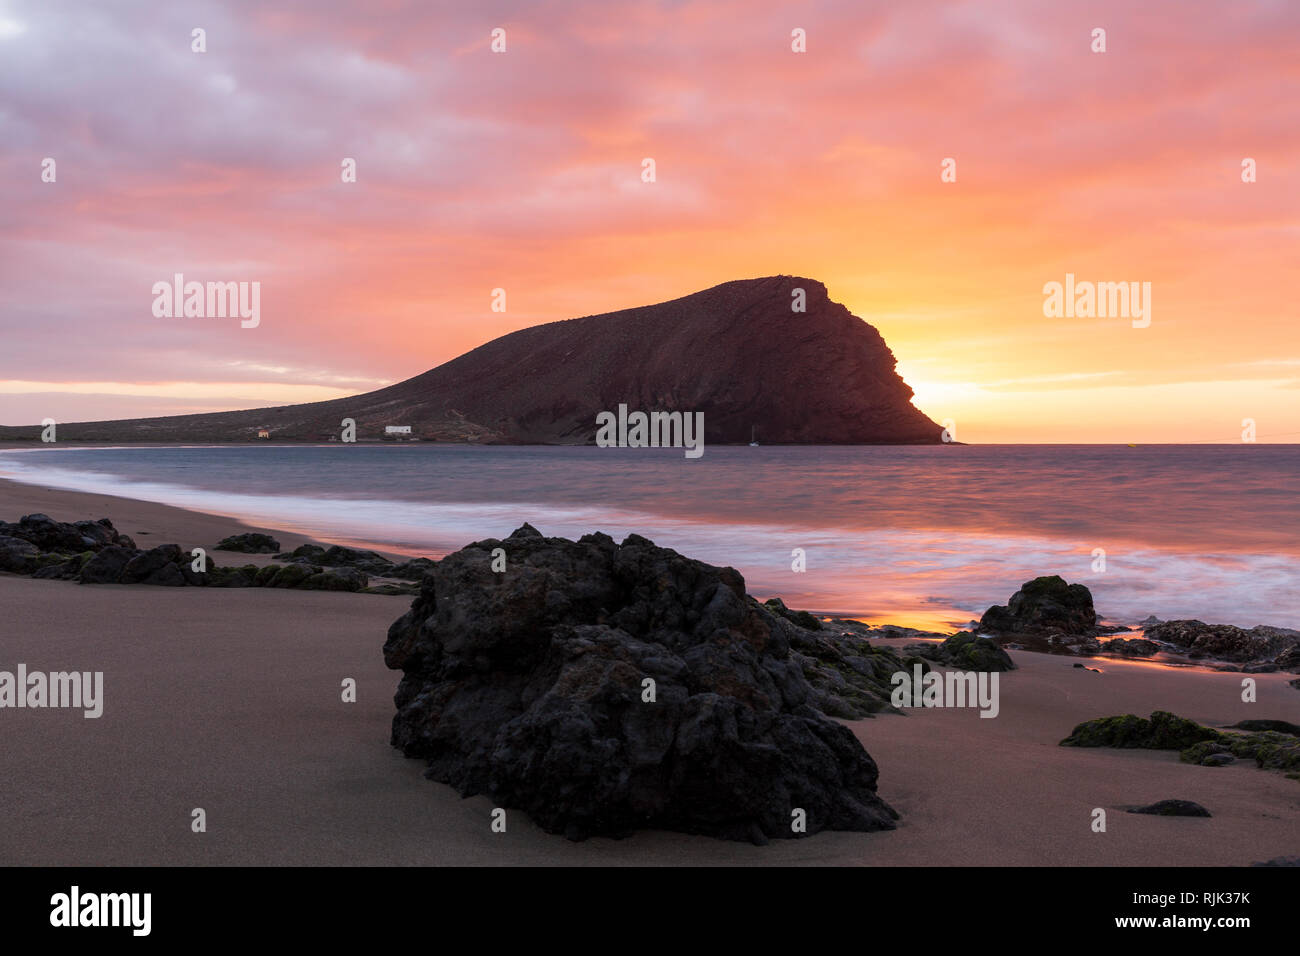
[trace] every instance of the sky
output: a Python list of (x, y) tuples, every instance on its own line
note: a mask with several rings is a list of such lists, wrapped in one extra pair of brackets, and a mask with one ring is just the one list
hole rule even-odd
[[(733, 279), (788, 273), (824, 281), (832, 298), (881, 330), (922, 410), (967, 442), (1240, 442), (1250, 420), (1257, 441), (1300, 442), (1300, 5), (1286, 0), (1107, 2), (617, 2), (157, 2), (0, 0), (0, 424), (87, 420), (255, 407), (340, 397), (411, 377), (515, 328), (668, 300)], [(246, 329), (237, 318), (155, 316), (153, 285), (179, 273), (189, 281), (260, 282), (260, 322)], [(1124, 316), (1046, 315), (1044, 287), (1072, 273), (1078, 281), (1150, 283), (1149, 324)], [(356, 160), (356, 182), (343, 182), (342, 162)], [(494, 289), (505, 289), (505, 311), (493, 311)]]

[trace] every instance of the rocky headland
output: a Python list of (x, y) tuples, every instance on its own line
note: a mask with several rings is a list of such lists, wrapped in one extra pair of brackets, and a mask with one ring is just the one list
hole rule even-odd
[[(625, 403), (632, 410), (703, 413), (705, 443), (748, 443), (754, 427), (763, 443), (942, 443), (943, 429), (912, 405), (913, 391), (897, 373), (895, 356), (875, 328), (832, 300), (822, 282), (793, 275), (732, 281), (667, 302), (535, 326), (504, 335), (433, 369), (377, 391), (330, 401), (250, 410), (117, 421), (58, 423), (59, 441), (255, 441), (264, 429), (274, 441), (320, 441), (340, 438), (343, 419), (353, 420), (358, 441), (384, 439), (387, 426), (410, 426), (409, 438), (431, 441), (525, 444), (592, 444), (596, 436), (596, 415)], [(0, 427), (0, 439), (40, 440), (42, 425)]]

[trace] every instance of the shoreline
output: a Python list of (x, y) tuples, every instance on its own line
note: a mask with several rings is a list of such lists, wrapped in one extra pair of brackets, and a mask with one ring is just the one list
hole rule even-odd
[[(43, 513), (59, 521), (94, 520), (107, 517), (118, 531), (136, 538), (136, 546), (145, 549), (171, 542), (186, 548), (200, 546), (212, 550), (212, 545), (228, 535), (249, 532), (267, 534), (278, 540), (284, 553), (306, 544), (370, 550), (396, 563), (418, 557), (439, 559), (456, 549), (402, 548), (391, 544), (343, 535), (317, 534), (294, 528), (291, 522), (261, 523), (239, 514), (203, 510), (116, 494), (49, 487), (7, 476), (0, 469), (0, 521), (16, 520), (26, 514)], [(918, 632), (909, 640), (938, 640), (969, 629), (967, 621), (956, 622), (964, 614), (921, 612), (895, 614), (887, 619), (883, 615), (802, 608), (822, 620), (853, 622), (869, 628), (900, 628)], [(1105, 652), (1071, 659), (1085, 661), (1130, 662), (1165, 668), (1231, 672), (1224, 661), (1210, 660), (1204, 663), (1161, 654), (1152, 659)], [(275, 562), (272, 554), (215, 551), (213, 556), (222, 564), (254, 564), (259, 566)], [(1110, 637), (1141, 638), (1147, 633), (1143, 625), (1119, 625), (1131, 629), (1112, 633)], [(761, 601), (783, 594), (769, 594), (750, 585), (752, 595)], [(1098, 624), (1115, 624), (1108, 620), (1099, 620)]]
[[(1258, 716), (1300, 722), (1300, 693), (1285, 685), (1286, 673), (1257, 674), (1260, 704), (1240, 702), (1240, 674), (1108, 658), (1098, 671), (1073, 667), (1078, 658), (1015, 651), (1018, 669), (1004, 674), (1000, 717), (984, 720), (974, 710), (931, 709), (845, 722), (880, 766), (880, 796), (903, 814), (897, 830), (877, 833), (826, 832), (762, 847), (662, 831), (574, 843), (540, 830), (520, 812), (511, 812), (508, 836), (490, 832), (490, 798), (465, 798), (423, 777), (423, 762), (405, 759), (388, 744), (398, 673), (385, 668), (381, 652), (387, 629), (409, 607), (408, 599), (319, 591), (81, 585), (3, 574), (0, 591), (11, 624), (0, 665), (104, 672), (104, 715), (89, 721), (76, 711), (3, 711), (10, 754), (0, 790), (12, 822), (0, 836), (0, 855), (12, 864), (149, 865), (415, 864), (705, 865), (771, 863), (789, 865), (1244, 865), (1300, 850), (1291, 821), (1300, 805), (1300, 783), (1247, 764), (1212, 769), (1185, 764), (1172, 752), (1063, 748), (1056, 745), (1080, 722), (1114, 714), (1165, 709), (1215, 727)], [(107, 517), (139, 544), (206, 544), (244, 530), (274, 534), (289, 549), (307, 538), (171, 506), (0, 481), (0, 508), (7, 517), (42, 511), (61, 521)], [(1210, 821), (1126, 815), (1124, 808), (1168, 798), (1191, 799), (1212, 809)], [(1111, 836), (1090, 832), (1090, 813), (1099, 806), (1110, 814)], [(344, 678), (356, 679), (357, 703), (342, 703), (338, 687)], [(194, 806), (207, 812), (208, 833), (189, 831)], [(878, 641), (899, 650), (916, 640), (909, 636)], [(238, 561), (260, 562), (271, 556), (238, 554)]]

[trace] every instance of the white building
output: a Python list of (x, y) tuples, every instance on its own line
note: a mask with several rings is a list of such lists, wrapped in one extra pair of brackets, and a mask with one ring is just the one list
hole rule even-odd
[(385, 436), (403, 436), (410, 435), (412, 430), (411, 426), (407, 425), (401, 426), (395, 425), (385, 426)]

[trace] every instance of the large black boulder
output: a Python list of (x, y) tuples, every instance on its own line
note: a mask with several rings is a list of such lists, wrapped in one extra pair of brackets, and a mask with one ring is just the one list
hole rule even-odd
[(1096, 625), (1096, 614), (1091, 593), (1083, 584), (1068, 584), (1058, 574), (1039, 577), (1025, 583), (1011, 597), (1007, 606), (996, 605), (989, 608), (981, 618), (980, 631), (1034, 632), (1048, 630), (1056, 630), (1073, 635), (1085, 635), (1093, 633)]
[(1069, 584), (1058, 575), (1039, 576), (1025, 583), (1010, 598), (1008, 604), (991, 606), (982, 616), (977, 631), (980, 635), (991, 635), (1003, 643), (1013, 641), (1035, 652), (1094, 655), (1102, 648), (1096, 636), (1115, 629), (1098, 626), (1091, 591), (1082, 584)]
[[(807, 831), (892, 829), (897, 814), (876, 795), (877, 766), (850, 730), (810, 705), (812, 690), (790, 648), (785, 621), (747, 598), (741, 574), (690, 559), (633, 534), (619, 544), (603, 533), (579, 539), (546, 538), (526, 524), (508, 538), (474, 543), (434, 564), (409, 612), (391, 626), (383, 652), (389, 668), (402, 670), (391, 742), (408, 756), (428, 760), (428, 775), (468, 795), (486, 793), (501, 807), (522, 809), (544, 829), (576, 839), (656, 828), (759, 842), (803, 835), (792, 824), (805, 817)], [(508, 555), (504, 573), (491, 570), (495, 547)]]

